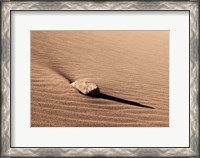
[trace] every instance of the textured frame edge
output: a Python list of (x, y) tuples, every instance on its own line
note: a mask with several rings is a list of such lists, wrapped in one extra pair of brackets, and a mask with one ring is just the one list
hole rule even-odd
[[(21, 2), (17, 1), (13, 2), (7, 2), (3, 1), (2, 4), (2, 17), (1, 26), (2, 30), (1, 37), (2, 51), (1, 58), (2, 62), (1, 67), (1, 77), (2, 85), (1, 90), (2, 96), (1, 119), (1, 156), (186, 156), (190, 157), (195, 156), (199, 156), (199, 150), (198, 152), (199, 144), (199, 123), (198, 125), (199, 117), (199, 109), (198, 105), (199, 89), (199, 73), (198, 75), (199, 67), (199, 57), (198, 53), (199, 45), (198, 41), (199, 39), (199, 23), (198, 19), (199, 13), (198, 6), (198, 2), (162, 2), (157, 1), (149, 3), (147, 2), (115, 1), (117, 2), (111, 1), (103, 2), (99, 3), (88, 1), (83, 2), (79, 1), (63, 2)], [(190, 10), (190, 142), (190, 148), (10, 148), (10, 24), (11, 10), (139, 10), (145, 10), (147, 9), (152, 10)]]

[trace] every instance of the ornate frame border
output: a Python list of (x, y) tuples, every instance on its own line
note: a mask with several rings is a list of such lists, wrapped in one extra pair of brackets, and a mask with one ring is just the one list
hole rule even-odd
[[(39, 156), (37, 157), (46, 156), (116, 156), (173, 156), (186, 157), (199, 156), (199, 9), (200, 4), (196, 1), (177, 1), (173, 2), (159, 1), (154, 2), (136, 1), (104, 1), (100, 2), (90, 1), (59, 1), (55, 2), (39, 1), (41, 2), (33, 1), (26, 2), (20, 1), (4, 1), (0, 2), (1, 10), (1, 156), (9, 156), (7, 157), (16, 156)], [(10, 22), (12, 10), (73, 10), (178, 10), (176, 11), (185, 10), (190, 11), (190, 147), (188, 148), (12, 148), (10, 145), (10, 126), (11, 128), (10, 119), (10, 80), (11, 82), (10, 73), (10, 53), (11, 39), (10, 32), (11, 24)]]

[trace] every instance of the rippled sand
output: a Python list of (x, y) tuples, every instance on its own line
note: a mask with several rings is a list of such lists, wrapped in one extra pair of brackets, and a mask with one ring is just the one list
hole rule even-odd
[[(124, 126), (137, 127), (164, 127), (169, 126), (169, 31), (56, 31), (31, 31), (31, 127), (115, 127)], [(85, 96), (77, 92), (69, 83), (78, 79), (85, 79), (89, 81), (97, 83), (104, 95), (103, 97), (95, 98)]]

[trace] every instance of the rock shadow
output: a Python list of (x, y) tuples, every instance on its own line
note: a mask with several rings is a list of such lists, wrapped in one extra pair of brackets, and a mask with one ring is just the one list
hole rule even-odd
[(139, 107), (146, 108), (155, 109), (153, 107), (141, 104), (137, 102), (124, 99), (109, 95), (102, 93), (100, 93), (96, 96), (91, 96), (89, 97), (100, 98), (113, 101), (122, 103), (130, 105)]

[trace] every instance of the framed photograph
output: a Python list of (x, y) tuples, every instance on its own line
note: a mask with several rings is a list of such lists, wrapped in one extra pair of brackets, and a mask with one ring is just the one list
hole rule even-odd
[(199, 1), (156, 1), (152, 2), (146, 1), (103, 1), (99, 2), (89, 1), (1, 1), (1, 7), (1, 149), (1, 156), (14, 157), (38, 157), (49, 156), (58, 157), (103, 156), (146, 157), (150, 156), (159, 157), (199, 157)]

